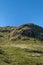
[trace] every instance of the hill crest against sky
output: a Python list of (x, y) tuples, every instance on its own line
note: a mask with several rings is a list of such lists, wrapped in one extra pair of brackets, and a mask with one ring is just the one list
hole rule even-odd
[(43, 26), (37, 25), (39, 24), (29, 23), (24, 23), (26, 24), (17, 25), (19, 26), (15, 25), (10, 25), (0, 26), (1, 27), (17, 27), (27, 25), (28, 26), (29, 25), (33, 25), (38, 26), (43, 28)]

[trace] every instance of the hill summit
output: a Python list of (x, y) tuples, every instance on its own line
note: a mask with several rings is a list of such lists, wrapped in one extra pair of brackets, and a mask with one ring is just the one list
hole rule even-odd
[(31, 24), (24, 24), (20, 26), (16, 27), (11, 26), (1, 27), (0, 28), (0, 40), (6, 39), (7, 41), (7, 39), (12, 40), (25, 39), (25, 40), (29, 38), (30, 37), (38, 39), (43, 40), (43, 28), (37, 25), (33, 24), (29, 23)]

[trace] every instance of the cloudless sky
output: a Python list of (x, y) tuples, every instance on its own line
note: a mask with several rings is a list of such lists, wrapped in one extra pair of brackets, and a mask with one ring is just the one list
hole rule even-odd
[(0, 0), (0, 26), (18, 26), (22, 24), (31, 23), (37, 24), (38, 25), (43, 26), (43, 0)]

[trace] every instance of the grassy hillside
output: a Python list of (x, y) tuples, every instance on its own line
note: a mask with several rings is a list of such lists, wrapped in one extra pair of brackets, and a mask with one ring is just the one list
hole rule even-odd
[[(0, 41), (3, 40), (8, 41), (9, 38), (9, 40), (13, 38), (15, 39), (19, 39), (17, 38), (21, 39), (22, 37), (27, 38), (27, 39), (31, 37), (34, 38), (35, 36), (36, 40), (40, 35), (41, 34), (43, 34), (43, 28), (37, 25), (33, 24), (26, 24), (22, 25), (18, 27), (14, 27), (8, 26), (4, 27), (0, 27)], [(29, 35), (30, 35), (30, 36), (29, 37)]]
[(7, 26), (5, 27), (0, 27), (0, 65), (43, 65), (43, 28), (37, 25), (33, 24), (25, 24), (23, 25), (22, 25), (18, 27)]

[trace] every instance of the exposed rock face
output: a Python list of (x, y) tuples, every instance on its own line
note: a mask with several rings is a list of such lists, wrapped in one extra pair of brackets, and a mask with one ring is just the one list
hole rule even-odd
[[(33, 31), (32, 28), (27, 28), (29, 29), (22, 29), (21, 31), (15, 32), (14, 31), (13, 36), (21, 35), (24, 36), (31, 37), (35, 37), (34, 29)], [(15, 29), (15, 31), (16, 31), (16, 30)]]
[(31, 36), (32, 34), (32, 30), (30, 29), (25, 29), (27, 30), (23, 30), (21, 34), (25, 36)]
[(26, 29), (21, 31), (20, 34), (24, 36), (33, 37), (35, 36), (34, 31), (30, 28), (31, 29)]

